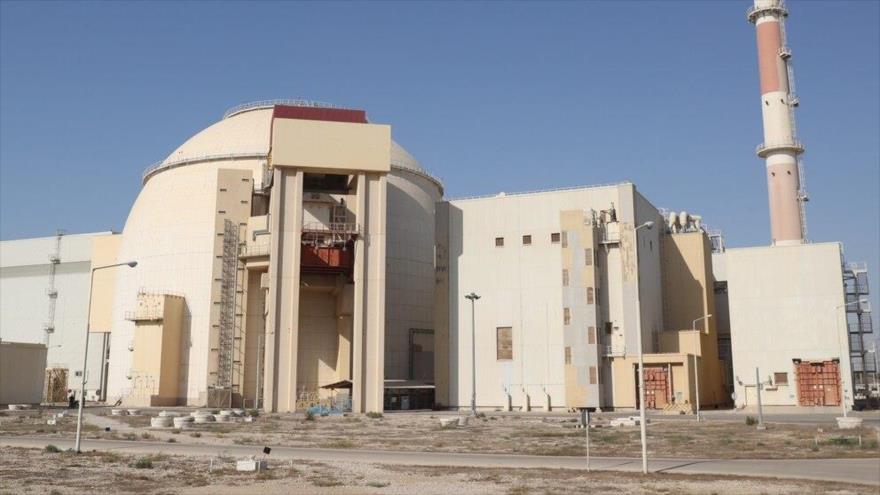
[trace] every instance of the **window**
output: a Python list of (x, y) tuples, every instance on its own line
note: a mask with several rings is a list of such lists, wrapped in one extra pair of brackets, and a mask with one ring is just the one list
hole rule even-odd
[(585, 248), (584, 251), (585, 266), (591, 266), (593, 263), (593, 252), (592, 248)]
[(788, 377), (787, 373), (783, 372), (777, 372), (775, 373), (774, 374), (774, 380), (773, 380), (775, 385), (788, 385)]
[(588, 305), (594, 304), (594, 288), (590, 287), (587, 288), (586, 297), (586, 301)]
[(605, 332), (607, 335), (611, 335), (613, 332), (613, 323), (611, 322), (605, 322)]
[(560, 233), (551, 233), (551, 243), (559, 243), (560, 241)]
[(565, 307), (567, 308), (564, 308), (564, 323), (565, 325), (569, 325), (571, 321), (571, 315), (570, 308)]
[(569, 347), (565, 347), (565, 359), (564, 363), (567, 365), (571, 365), (571, 348)]
[(532, 236), (530, 235), (523, 235), (522, 238), (522, 243), (527, 246), (532, 244)]
[(594, 326), (590, 326), (589, 328), (588, 326), (588, 344), (595, 344), (596, 342), (596, 330)]
[(497, 360), (512, 360), (513, 356), (512, 335), (512, 327), (496, 327), (496, 342), (497, 352), (496, 350)]
[(496, 237), (495, 240), (495, 246), (498, 247), (503, 247), (504, 245), (504, 238), (502, 237)]
[(563, 269), (562, 272), (562, 282), (563, 286), (568, 286), (569, 284), (569, 272), (567, 269)]
[(597, 368), (594, 366), (590, 366), (589, 369), (589, 384), (597, 384)]

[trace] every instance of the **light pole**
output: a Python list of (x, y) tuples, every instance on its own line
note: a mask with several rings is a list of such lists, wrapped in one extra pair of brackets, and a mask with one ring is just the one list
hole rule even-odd
[[(697, 332), (696, 325), (697, 321), (706, 320), (706, 324), (708, 324), (708, 318), (712, 317), (711, 313), (707, 315), (694, 320), (692, 326), (694, 333), (694, 359), (693, 357), (694, 365), (695, 387), (695, 395), (696, 419), (698, 422), (701, 420), (700, 413), (699, 384), (699, 371), (697, 367), (697, 345), (700, 340), (700, 336)], [(700, 345), (700, 352), (702, 349)]]
[[(640, 290), (637, 284), (636, 304), (637, 310), (636, 326), (637, 334), (638, 360), (638, 367), (640, 419), (640, 430), (642, 453), (642, 466), (643, 474), (648, 474), (646, 433), (646, 422), (645, 401), (644, 366), (642, 340), (641, 319)], [(638, 230), (642, 228), (652, 229), (654, 221), (648, 221), (634, 228), (636, 259), (636, 273), (638, 273), (639, 260), (638, 251)]]
[(85, 399), (85, 389), (87, 381), (87, 365), (90, 328), (90, 322), (91, 302), (94, 276), (95, 272), (99, 270), (122, 266), (128, 266), (133, 268), (137, 265), (137, 261), (128, 261), (130, 262), (119, 263), (92, 268), (90, 276), (90, 285), (88, 301), (87, 318), (83, 364), (80, 398), (78, 409), (76, 434), (75, 443), (75, 449), (76, 453), (81, 453), (81, 435), (83, 411)]
[(476, 386), (475, 343), (475, 301), (481, 298), (480, 296), (473, 292), (465, 296), (466, 299), (470, 300), (472, 309), (472, 386), (471, 409), (472, 415), (476, 417)]
[[(839, 372), (841, 383), (841, 405), (844, 417), (848, 417), (848, 413), (846, 405), (846, 393), (845, 380), (842, 371), (842, 365), (844, 361), (843, 347), (840, 341), (840, 336), (839, 319), (835, 313), (835, 318), (838, 336), (837, 335), (840, 357), (840, 367)], [(835, 312), (840, 309), (855, 304), (861, 304), (866, 302), (864, 299), (842, 304), (835, 307)], [(847, 360), (850, 356), (849, 349), (849, 343), (847, 343)], [(847, 323), (846, 335), (849, 340), (848, 321)], [(845, 312), (845, 320), (846, 318), (846, 310)]]

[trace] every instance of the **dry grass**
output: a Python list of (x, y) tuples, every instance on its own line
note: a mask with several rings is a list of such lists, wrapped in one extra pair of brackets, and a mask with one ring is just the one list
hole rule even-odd
[(258, 473), (241, 473), (233, 469), (233, 459), (214, 457), (212, 471), (210, 458), (160, 455), (136, 456), (116, 453), (92, 452), (77, 455), (69, 452), (45, 453), (38, 449), (11, 448), (0, 451), (0, 494), (23, 493), (75, 494), (84, 493), (205, 494), (259, 494), (264, 495), (295, 493), (322, 494), (347, 493), (417, 493), (427, 495), (453, 493), (465, 495), (487, 494), (518, 495), (526, 494), (609, 493), (657, 495), (709, 493), (728, 494), (809, 495), (833, 492), (839, 494), (877, 493), (875, 488), (847, 484), (715, 476), (656, 475), (644, 476), (630, 473), (588, 472), (570, 470), (467, 468), (404, 466), (380, 466), (354, 462), (334, 463), (295, 461), (294, 466), (283, 462), (272, 462), (269, 470)]

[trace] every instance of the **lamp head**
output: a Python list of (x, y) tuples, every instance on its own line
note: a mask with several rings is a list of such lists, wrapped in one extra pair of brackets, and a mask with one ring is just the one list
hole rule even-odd
[(128, 266), (133, 268), (137, 266), (138, 262), (136, 261), (131, 261), (126, 263), (127, 265)]

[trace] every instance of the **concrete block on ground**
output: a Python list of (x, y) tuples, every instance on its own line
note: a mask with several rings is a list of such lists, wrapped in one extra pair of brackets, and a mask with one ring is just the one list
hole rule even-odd
[(236, 465), (236, 470), (244, 472), (257, 472), (262, 471), (268, 469), (267, 460), (245, 459), (243, 460), (237, 460)]

